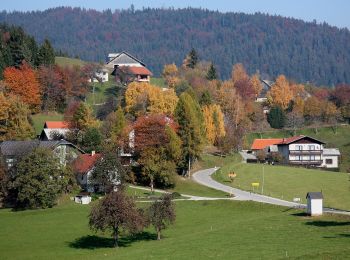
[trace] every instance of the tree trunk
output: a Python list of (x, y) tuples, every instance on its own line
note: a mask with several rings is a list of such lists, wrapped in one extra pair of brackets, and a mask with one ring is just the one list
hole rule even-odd
[(151, 191), (152, 195), (154, 192), (154, 187), (153, 178), (152, 176), (150, 182)]
[(116, 227), (115, 226), (113, 235), (114, 239), (114, 247), (117, 248), (118, 246), (118, 227)]
[(161, 233), (159, 228), (157, 228), (157, 240), (161, 240)]

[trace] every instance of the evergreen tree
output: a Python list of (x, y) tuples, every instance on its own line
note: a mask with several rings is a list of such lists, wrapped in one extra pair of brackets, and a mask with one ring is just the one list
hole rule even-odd
[(86, 130), (83, 135), (80, 144), (82, 148), (85, 152), (90, 153), (91, 151), (95, 151), (99, 152), (101, 150), (102, 136), (98, 128), (94, 127), (91, 127)]
[(213, 63), (211, 63), (208, 71), (207, 74), (206, 78), (209, 80), (214, 80), (218, 78), (217, 72), (215, 67)]
[(47, 39), (45, 39), (43, 43), (40, 47), (38, 52), (37, 65), (53, 65), (55, 62), (55, 53), (53, 48), (51, 45), (50, 41)]
[(195, 49), (193, 47), (192, 49), (188, 55), (188, 58), (186, 66), (193, 69), (197, 65), (199, 58), (199, 57)]
[(279, 129), (283, 128), (284, 127), (286, 118), (285, 113), (280, 107), (276, 106), (274, 108), (273, 106), (268, 114), (267, 119), (267, 120), (272, 128)]
[(182, 168), (184, 169), (188, 167), (188, 170), (190, 170), (190, 166), (193, 161), (200, 156), (202, 149), (202, 145), (204, 141), (204, 136), (203, 115), (199, 105), (188, 93), (182, 93), (175, 110), (175, 117), (179, 125), (179, 129), (178, 133), (182, 142)]
[(203, 106), (211, 105), (212, 103), (212, 98), (210, 92), (207, 90), (205, 90), (202, 94), (200, 100), (200, 105)]

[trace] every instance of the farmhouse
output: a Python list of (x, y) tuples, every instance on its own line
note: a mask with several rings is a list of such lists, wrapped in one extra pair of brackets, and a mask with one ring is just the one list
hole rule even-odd
[(116, 77), (116, 80), (122, 83), (128, 83), (133, 81), (142, 82), (150, 82), (150, 76), (152, 76), (152, 72), (148, 69), (144, 63), (133, 56), (126, 52), (122, 52), (120, 53), (110, 53), (108, 56), (108, 60), (106, 64), (106, 68), (113, 70), (112, 75)]
[(302, 135), (298, 136), (288, 138), (266, 139), (255, 139), (251, 147), (252, 151), (256, 154), (260, 150), (264, 150), (268, 154), (277, 152), (282, 155), (284, 163), (294, 165), (300, 165), (316, 167), (331, 168), (339, 168), (339, 161), (340, 153), (338, 149), (334, 148), (331, 149), (327, 148), (323, 148), (325, 143), (314, 138)]
[(31, 141), (5, 141), (0, 144), (0, 153), (2, 157), (8, 168), (14, 166), (21, 157), (25, 156), (32, 151), (37, 148), (44, 148), (52, 150), (54, 154), (59, 159), (61, 164), (65, 165), (75, 160), (79, 155), (84, 153), (83, 151), (71, 143), (64, 140), (54, 141), (29, 140)]
[(76, 178), (77, 182), (81, 187), (84, 190), (92, 192), (93, 191), (93, 187), (91, 187), (89, 179), (91, 175), (93, 169), (96, 163), (100, 158), (101, 160), (101, 154), (96, 154), (94, 151), (90, 154), (83, 154), (79, 155), (77, 159), (73, 162), (73, 169), (76, 175)]
[(39, 138), (41, 140), (45, 141), (58, 140), (66, 138), (67, 133), (70, 131), (68, 122), (60, 121), (46, 121), (44, 124), (44, 126)]

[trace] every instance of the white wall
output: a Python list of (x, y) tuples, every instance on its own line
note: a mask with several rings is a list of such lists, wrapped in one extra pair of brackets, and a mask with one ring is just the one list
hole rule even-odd
[(312, 199), (308, 198), (307, 213), (313, 216), (322, 215), (323, 211), (323, 200), (321, 199)]
[[(339, 157), (335, 155), (323, 155), (322, 162), (323, 160), (321, 167), (330, 168), (338, 168), (339, 166)], [(332, 161), (332, 163), (330, 164), (326, 164), (326, 159), (331, 159)]]

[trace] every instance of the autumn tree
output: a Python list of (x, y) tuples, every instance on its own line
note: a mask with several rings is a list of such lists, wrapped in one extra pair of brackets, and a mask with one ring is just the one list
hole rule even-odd
[(165, 80), (165, 81), (170, 88), (175, 88), (175, 87), (179, 81), (178, 74), (179, 73), (178, 70), (177, 66), (173, 63), (171, 64), (169, 64), (165, 65), (163, 70), (162, 75)]
[(0, 92), (0, 140), (24, 140), (28, 139), (33, 138), (35, 134), (33, 128), (29, 122), (29, 110), (26, 104), (21, 101), (19, 97), (13, 96), (4, 96), (4, 94)]
[(242, 63), (238, 63), (233, 65), (231, 77), (233, 84), (240, 80), (249, 80), (249, 77)]
[(218, 139), (219, 138), (224, 136), (225, 134), (224, 120), (224, 116), (219, 105), (215, 105), (204, 106), (203, 109), (204, 123), (206, 131), (206, 137), (207, 141), (211, 144), (214, 144)]
[(132, 198), (128, 196), (120, 190), (107, 194), (99, 203), (92, 207), (89, 217), (89, 225), (92, 230), (105, 232), (104, 231), (108, 230), (112, 231), (112, 235), (114, 240), (114, 247), (118, 247), (119, 236), (121, 232), (129, 232), (134, 234), (143, 230), (144, 224), (144, 219), (140, 211), (136, 207), (135, 203)]
[(104, 135), (108, 138), (110, 138), (110, 137), (115, 141), (122, 136), (127, 125), (127, 123), (124, 112), (122, 107), (119, 106), (116, 111), (109, 114), (106, 119), (103, 123), (103, 131)]
[(293, 97), (293, 94), (290, 88), (289, 82), (288, 81), (284, 75), (281, 75), (277, 77), (276, 81), (273, 85), (270, 90), (267, 94), (267, 96), (269, 103), (273, 106), (278, 106), (283, 109), (287, 109)]
[(257, 72), (256, 74), (255, 74), (250, 78), (250, 82), (252, 86), (254, 91), (255, 97), (256, 99), (260, 94), (261, 92), (263, 87), (261, 83), (260, 76)]
[(305, 121), (303, 116), (299, 113), (293, 110), (293, 111), (289, 113), (286, 115), (285, 126), (288, 128), (292, 129), (294, 135), (295, 137), (297, 129), (303, 126)]
[(99, 127), (99, 121), (94, 117), (92, 109), (85, 103), (84, 102), (80, 102), (79, 106), (77, 108), (74, 113), (72, 117), (71, 125), (75, 128), (76, 128), (80, 130), (85, 130), (89, 128), (90, 127)]
[(40, 86), (34, 70), (25, 62), (18, 68), (14, 67), (9, 67), (5, 69), (3, 73), (4, 79), (4, 83), (6, 87), (6, 92), (13, 95), (18, 95), (24, 103), (28, 105), (29, 109), (33, 112), (38, 110), (41, 103)]
[(163, 90), (158, 87), (152, 85), (148, 83), (142, 83), (134, 82), (129, 84), (127, 89), (125, 93), (126, 111), (135, 115), (140, 115), (148, 113), (152, 113), (172, 115), (176, 106), (178, 99), (173, 89)]
[(304, 115), (308, 121), (314, 124), (315, 128), (315, 131), (317, 134), (318, 130), (317, 125), (321, 119), (322, 113), (322, 108), (321, 103), (319, 99), (313, 96), (312, 96), (305, 101), (304, 106)]
[(176, 218), (175, 207), (174, 203), (171, 200), (171, 194), (167, 194), (162, 196), (160, 200), (157, 200), (151, 204), (147, 211), (148, 215), (148, 219), (151, 225), (152, 224), (153, 225), (157, 232), (157, 239), (160, 240), (161, 238), (161, 231), (165, 229), (168, 225), (174, 223)]

